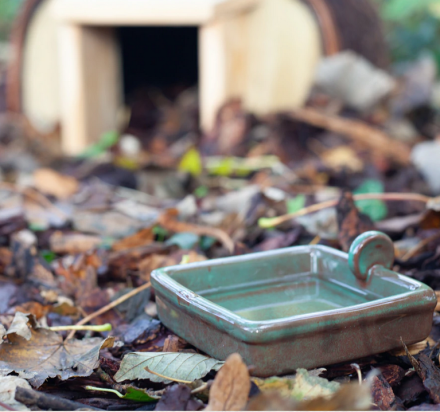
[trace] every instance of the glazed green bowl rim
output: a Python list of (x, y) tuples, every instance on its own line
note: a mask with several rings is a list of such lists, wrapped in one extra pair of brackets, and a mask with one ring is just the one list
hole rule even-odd
[(204, 322), (211, 324), (238, 339), (248, 342), (267, 342), (288, 337), (304, 335), (334, 328), (348, 327), (376, 316), (402, 315), (411, 310), (426, 310), (426, 304), (432, 305), (434, 310), (436, 299), (434, 292), (425, 284), (377, 265), (371, 269), (373, 275), (380, 276), (383, 280), (392, 282), (407, 288), (408, 292), (400, 293), (367, 302), (325, 311), (314, 312), (277, 319), (257, 321), (246, 319), (196, 293), (175, 280), (168, 274), (217, 265), (238, 263), (252, 259), (286, 254), (290, 252), (299, 253), (303, 252), (311, 254), (321, 252), (342, 258), (348, 263), (348, 254), (344, 252), (322, 245), (306, 245), (249, 254), (167, 267), (154, 270), (151, 274), (152, 283), (157, 295), (162, 296), (170, 302)]

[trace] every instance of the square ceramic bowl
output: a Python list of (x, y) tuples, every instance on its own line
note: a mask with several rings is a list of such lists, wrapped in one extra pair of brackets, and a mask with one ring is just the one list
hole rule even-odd
[(254, 375), (263, 377), (292, 372), (298, 368), (312, 368), (347, 361), (401, 347), (400, 337), (407, 344), (418, 342), (429, 336), (436, 299), (435, 293), (426, 285), (390, 270), (394, 257), (393, 243), (381, 232), (366, 232), (355, 240), (348, 254), (323, 246), (300, 246), (159, 269), (152, 272), (152, 284), (155, 290), (159, 317), (166, 326), (188, 342), (216, 359), (224, 360), (230, 353), (239, 352), (248, 365), (254, 365)]

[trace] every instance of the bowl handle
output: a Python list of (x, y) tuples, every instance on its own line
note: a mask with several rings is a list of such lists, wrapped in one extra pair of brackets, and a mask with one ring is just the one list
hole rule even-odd
[(349, 266), (353, 274), (359, 279), (363, 281), (368, 281), (370, 277), (370, 269), (376, 265), (380, 265), (388, 269), (390, 269), (394, 261), (394, 245), (390, 238), (384, 233), (377, 231), (368, 231), (358, 236), (351, 245), (348, 258)]

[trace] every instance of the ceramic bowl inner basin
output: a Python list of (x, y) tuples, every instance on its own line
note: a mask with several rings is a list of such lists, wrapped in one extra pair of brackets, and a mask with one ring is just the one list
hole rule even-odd
[(416, 286), (403, 280), (395, 273), (382, 268), (380, 276), (376, 276), (367, 284), (358, 280), (349, 269), (346, 254), (331, 249), (305, 246), (292, 248), (290, 252), (283, 251), (275, 252), (269, 256), (255, 256), (251, 261), (246, 255), (231, 259), (200, 263), (187, 269), (183, 266), (176, 271), (172, 269), (167, 272), (171, 278), (203, 298), (245, 319), (253, 321), (266, 321), (354, 306), (413, 290)]
[(200, 295), (248, 320), (259, 321), (283, 318), (308, 313), (325, 311), (368, 302), (375, 299), (359, 290), (351, 290), (334, 282), (330, 279), (323, 279), (318, 275), (311, 273), (302, 276), (294, 275), (258, 284), (246, 284), (235, 287), (233, 291), (229, 290), (219, 290), (199, 291)]

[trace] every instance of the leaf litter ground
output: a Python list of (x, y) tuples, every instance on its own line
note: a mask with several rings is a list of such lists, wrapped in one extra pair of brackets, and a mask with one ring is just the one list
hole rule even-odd
[[(209, 134), (201, 135), (194, 121), (180, 122), (171, 130), (157, 113), (168, 113), (170, 108), (157, 106), (154, 128), (142, 134), (133, 122), (120, 138), (97, 146), (80, 159), (58, 158), (51, 144), (26, 139), (18, 121), (1, 116), (0, 150), (13, 154), (0, 161), (3, 177), (0, 189), (0, 329), (3, 339), (0, 348), (0, 405), (5, 409), (77, 409), (86, 407), (103, 410), (313, 410), (424, 410), (439, 408), (440, 368), (440, 316), (435, 312), (431, 337), (420, 343), (368, 358), (286, 376), (259, 379), (252, 376), (252, 365), (245, 365), (238, 354), (231, 355), (224, 364), (203, 354), (163, 326), (157, 316), (154, 291), (149, 287), (151, 271), (160, 267), (306, 244), (321, 244), (347, 251), (354, 237), (372, 228), (384, 231), (393, 239), (396, 252), (395, 269), (440, 291), (440, 215), (437, 194), (410, 160), (409, 153), (418, 142), (436, 137), (419, 132), (414, 140), (402, 142), (386, 133), (389, 119), (380, 106), (367, 116), (342, 107), (336, 114), (331, 99), (313, 94), (306, 111), (278, 114), (260, 119), (244, 111), (237, 101), (223, 105), (216, 126)], [(182, 119), (191, 119), (194, 114), (177, 103), (169, 103)], [(398, 147), (397, 151), (382, 150), (379, 141)], [(379, 140), (362, 137), (364, 132), (380, 134)], [(127, 150), (134, 138), (138, 151)], [(35, 166), (30, 168), (24, 159), (31, 158)], [(272, 220), (291, 212), (290, 217)]]

